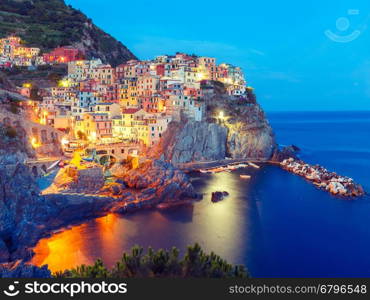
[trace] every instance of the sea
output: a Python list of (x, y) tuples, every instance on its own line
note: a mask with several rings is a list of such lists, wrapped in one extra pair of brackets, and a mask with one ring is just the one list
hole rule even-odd
[[(107, 266), (112, 266), (121, 258), (123, 251), (128, 251), (136, 244), (145, 247), (170, 249), (175, 246), (183, 252), (189, 244), (199, 243), (206, 252), (214, 252), (234, 264), (244, 264), (253, 277), (370, 277), (370, 199), (368, 195), (353, 199), (336, 197), (316, 187), (302, 178), (270, 165), (259, 168), (244, 168), (231, 173), (208, 174), (192, 173), (191, 179), (198, 192), (205, 194), (203, 200), (194, 204), (163, 210), (147, 210), (125, 215), (110, 215), (62, 230), (40, 241), (34, 249), (33, 263), (39, 265), (48, 264), (52, 272), (94, 262), (97, 258), (101, 258)], [(307, 162), (321, 165), (342, 175), (351, 177), (370, 192), (370, 112), (275, 112), (266, 114), (280, 145), (297, 145), (301, 150), (299, 156)], [(223, 202), (211, 203), (212, 191), (226, 191), (230, 194)], [(251, 179), (240, 179), (241, 174), (251, 174)]]

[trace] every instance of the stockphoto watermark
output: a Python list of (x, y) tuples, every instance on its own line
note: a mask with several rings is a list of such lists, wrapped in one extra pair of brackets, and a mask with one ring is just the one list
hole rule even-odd
[(347, 12), (347, 16), (341, 17), (339, 17), (336, 21), (335, 26), (336, 24), (336, 29), (334, 32), (330, 29), (325, 30), (325, 35), (331, 40), (338, 43), (348, 43), (355, 40), (356, 39), (361, 35), (361, 31), (359, 29), (355, 29), (351, 28), (351, 18), (360, 14), (360, 11), (357, 9), (349, 9)]
[(3, 290), (3, 295), (10, 297), (14, 297), (23, 294), (38, 295), (42, 294), (53, 295), (64, 295), (68, 296), (72, 298), (77, 295), (96, 294), (126, 294), (128, 290), (127, 289), (127, 283), (109, 283), (104, 281), (100, 282), (94, 282), (94, 283), (82, 281), (80, 282), (38, 282), (36, 279), (35, 281), (29, 282), (22, 284), (18, 281), (14, 281), (13, 283), (9, 284), (7, 288)]
[(331, 40), (338, 43), (348, 43), (355, 40), (356, 39), (361, 35), (361, 31), (357, 29), (352, 29), (351, 26), (351, 22), (350, 18), (352, 17), (360, 14), (360, 11), (357, 9), (349, 9), (347, 12), (347, 16), (343, 17), (339, 17), (336, 21), (336, 29), (334, 32), (330, 29), (325, 30), (325, 35)]

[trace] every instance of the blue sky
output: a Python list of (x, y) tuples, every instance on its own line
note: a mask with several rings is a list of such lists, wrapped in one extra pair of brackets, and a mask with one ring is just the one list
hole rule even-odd
[(83, 11), (100, 27), (122, 42), (141, 59), (148, 59), (160, 54), (170, 54), (178, 51), (216, 57), (219, 63), (227, 62), (241, 66), (246, 74), (248, 84), (254, 87), (259, 101), (266, 111), (323, 110), (370, 110), (370, 33), (367, 27), (370, 21), (370, 1), (366, 0), (337, 1), (331, 0), (322, 1), (314, 0), (304, 2), (293, 0), (269, 1), (231, 0), (227, 1), (211, 0), (194, 0), (180, 1), (160, 0), (156, 1), (88, 0), (65, 0), (69, 4)]

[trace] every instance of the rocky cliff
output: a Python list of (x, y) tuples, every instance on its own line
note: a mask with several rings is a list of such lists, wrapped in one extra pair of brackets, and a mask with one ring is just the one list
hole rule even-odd
[[(221, 160), (227, 157), (235, 159), (246, 159), (269, 160), (277, 148), (273, 132), (263, 111), (257, 103), (246, 99), (240, 100), (227, 95), (221, 92), (214, 93), (211, 97), (204, 99), (206, 108), (206, 121), (198, 122), (184, 118), (179, 122), (171, 122), (160, 143), (148, 151), (148, 154), (153, 157), (160, 158), (175, 164), (180, 163)], [(223, 117), (219, 117), (220, 112), (222, 112)]]
[(258, 104), (255, 104), (247, 106), (240, 105), (226, 109), (226, 114), (229, 115), (225, 117), (224, 126), (228, 129), (227, 146), (227, 152), (230, 157), (235, 158), (240, 158), (266, 160), (270, 159), (276, 147), (276, 145), (272, 129), (267, 120), (262, 110)]
[(164, 135), (160, 145), (153, 149), (150, 154), (171, 162), (175, 164), (195, 161), (212, 160), (220, 160), (225, 158), (226, 154), (226, 143), (228, 131), (227, 128), (217, 125), (219, 124), (204, 122), (196, 122), (185, 120), (182, 122), (173, 122), (169, 124), (169, 128)]
[(180, 170), (174, 167), (169, 163), (158, 160), (149, 160), (141, 165), (139, 168), (129, 170), (123, 173), (120, 178), (129, 189), (133, 192), (136, 199), (140, 202), (145, 202), (149, 201), (152, 204), (169, 203), (173, 203), (178, 201), (195, 199), (199, 198), (194, 189), (188, 176)]
[(87, 57), (99, 57), (105, 62), (114, 65), (136, 58), (123, 44), (99, 28), (85, 15), (81, 11), (74, 9), (71, 5), (67, 6), (63, 0), (0, 0), (0, 35), (1, 37), (11, 34), (16, 34), (22, 37), (26, 44), (32, 46), (41, 47), (43, 51), (47, 51), (59, 46), (64, 46), (71, 45), (83, 50)]

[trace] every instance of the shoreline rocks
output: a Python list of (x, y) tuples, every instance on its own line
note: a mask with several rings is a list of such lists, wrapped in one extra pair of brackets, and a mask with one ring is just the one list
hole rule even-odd
[(33, 265), (27, 264), (20, 260), (18, 260), (18, 261), (10, 263), (2, 264), (0, 264), (0, 278), (51, 278), (52, 276), (50, 271), (47, 267), (46, 265), (39, 267)]
[(300, 148), (294, 145), (289, 145), (291, 146), (287, 146), (280, 148), (282, 149), (277, 148), (275, 149), (271, 158), (271, 161), (277, 162), (281, 162), (286, 159), (292, 158), (298, 160), (298, 154), (301, 150)]
[(187, 174), (176, 168), (170, 163), (159, 160), (151, 160), (142, 164), (139, 168), (129, 170), (122, 175), (119, 179), (128, 189), (124, 192), (126, 201), (121, 205), (117, 205), (113, 211), (121, 213), (144, 207), (154, 207), (160, 204), (166, 203), (167, 205), (185, 201), (199, 200), (202, 195), (197, 194), (194, 189)]
[[(19, 163), (14, 166), (0, 166), (0, 232), (0, 268), (2, 263), (8, 264), (17, 260), (28, 261), (33, 255), (32, 248), (42, 238), (49, 235), (53, 231), (71, 225), (76, 225), (91, 219), (103, 216), (110, 212), (119, 213), (124, 213), (144, 208), (153, 208), (162, 203), (175, 204), (179, 202), (190, 201), (199, 199), (200, 195), (196, 194), (188, 176), (180, 170), (168, 163), (160, 161), (148, 161), (137, 169), (128, 170), (126, 175), (115, 182), (106, 184), (98, 190), (94, 191), (98, 187), (94, 182), (88, 183), (78, 181), (79, 185), (88, 186), (92, 194), (78, 193), (74, 183), (70, 181), (66, 173), (60, 177), (54, 191), (42, 196), (29, 169), (23, 164)], [(95, 172), (87, 174), (89, 178), (96, 173), (101, 173)], [(97, 182), (101, 182), (100, 175)], [(4, 268), (9, 269), (7, 264)]]
[(212, 192), (211, 199), (212, 202), (217, 202), (221, 201), (226, 197), (230, 194), (229, 193), (225, 191), (221, 192), (219, 191), (215, 191), (217, 192)]
[(341, 176), (333, 172), (328, 171), (328, 170), (321, 166), (317, 165), (312, 166), (304, 162), (304, 161), (292, 158), (289, 158), (282, 161), (279, 165), (284, 169), (298, 175), (312, 182), (316, 186), (329, 192), (334, 195), (338, 195), (348, 197), (356, 197), (363, 196), (365, 192), (362, 186), (354, 182), (352, 178)]

